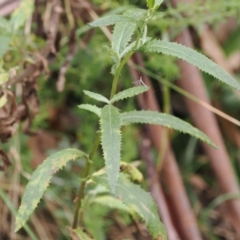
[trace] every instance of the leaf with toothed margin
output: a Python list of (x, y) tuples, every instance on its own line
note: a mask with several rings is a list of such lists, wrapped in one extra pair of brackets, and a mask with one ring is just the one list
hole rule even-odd
[[(171, 42), (158, 40), (154, 40), (147, 42), (142, 48), (144, 51), (149, 52), (156, 52), (165, 54), (173, 56), (184, 60), (216, 78), (236, 89), (240, 91), (240, 85), (234, 78), (215, 63), (211, 60), (205, 56), (199, 53), (194, 50), (183, 45)], [(191, 76), (188, 77), (191, 78)]]
[(117, 182), (120, 169), (120, 157), (121, 143), (120, 120), (120, 116), (119, 109), (111, 105), (105, 105), (101, 110), (100, 122), (101, 134), (101, 142), (103, 150), (103, 155), (105, 160), (106, 170), (108, 178), (109, 185), (112, 193), (114, 193)]
[(118, 54), (118, 59), (120, 59), (125, 55), (128, 44), (131, 45), (131, 49), (132, 47), (131, 43), (129, 44), (129, 43), (134, 32), (136, 30), (138, 25), (145, 20), (147, 14), (147, 10), (137, 9), (128, 9), (122, 16), (127, 18), (131, 18), (135, 20), (131, 22), (129, 21), (122, 21), (116, 22), (113, 33), (112, 46), (112, 50)]
[(79, 158), (84, 157), (88, 160), (88, 155), (81, 151), (76, 149), (72, 149), (68, 149), (62, 150), (49, 156), (34, 172), (31, 177), (27, 185), (23, 195), (20, 207), (17, 213), (15, 227), (15, 233), (23, 226), (37, 206), (44, 192), (49, 185), (53, 174), (54, 174), (71, 160), (74, 160)]
[(135, 23), (124, 22), (120, 22), (116, 24), (114, 28), (112, 42), (112, 49), (120, 56), (130, 41), (133, 34), (137, 26), (137, 24)]
[(121, 125), (123, 126), (128, 125), (132, 123), (136, 123), (153, 124), (160, 125), (177, 130), (181, 132), (190, 134), (190, 135), (203, 141), (215, 148), (217, 148), (213, 141), (202, 132), (188, 123), (178, 118), (171, 115), (157, 112), (153, 111), (133, 111), (129, 112), (123, 113), (121, 115)]
[(120, 15), (109, 15), (111, 16), (106, 16), (98, 19), (88, 24), (93, 27), (97, 27), (113, 25), (120, 22), (125, 23), (129, 23), (136, 22), (136, 19), (135, 19), (131, 17)]
[[(154, 239), (158, 239), (167, 240), (165, 227), (161, 222), (158, 215), (158, 211), (156, 205), (153, 200), (150, 194), (139, 187), (139, 185), (134, 184), (128, 180), (128, 179), (125, 175), (121, 173), (119, 177), (119, 180), (116, 186), (116, 189), (114, 193), (114, 196), (122, 201), (126, 205), (139, 215), (145, 222), (150, 234), (152, 235)], [(109, 190), (110, 190), (107, 177), (105, 174), (103, 175), (91, 177), (93, 181), (104, 186)], [(160, 237), (162, 238), (157, 238)]]
[(137, 87), (130, 88), (120, 92), (115, 95), (114, 96), (110, 101), (111, 104), (117, 101), (122, 100), (126, 98), (132, 97), (142, 93), (148, 90), (150, 88), (146, 86), (139, 86)]
[(107, 98), (100, 94), (85, 90), (83, 91), (84, 93), (85, 94), (91, 98), (95, 99), (95, 100), (107, 103), (109, 103), (109, 100)]
[(82, 104), (78, 106), (80, 109), (84, 109), (94, 113), (98, 116), (100, 116), (101, 112), (101, 109), (94, 105), (88, 104)]

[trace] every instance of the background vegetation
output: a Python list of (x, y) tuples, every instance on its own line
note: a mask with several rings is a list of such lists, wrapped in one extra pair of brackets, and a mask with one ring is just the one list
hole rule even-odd
[[(107, 49), (112, 28), (93, 29), (86, 24), (106, 14), (121, 13), (127, 9), (137, 7), (146, 8), (145, 0), (99, 1), (54, 0), (50, 1), (36, 0), (33, 8), (28, 0), (19, 11), (12, 12), (18, 5), (18, 1), (0, 1), (0, 14), (5, 17), (0, 18), (0, 97), (0, 155), (1, 159), (0, 186), (0, 239), (67, 239), (70, 233), (66, 226), (71, 226), (75, 199), (84, 162), (79, 161), (68, 165), (53, 178), (52, 183), (29, 223), (29, 229), (14, 233), (14, 216), (24, 189), (33, 171), (49, 154), (68, 147), (74, 147), (89, 152), (98, 126), (98, 118), (78, 109), (77, 105), (89, 101), (83, 93), (84, 88), (108, 96), (111, 88), (111, 66), (112, 60)], [(201, 239), (238, 239), (240, 222), (239, 192), (238, 188), (240, 173), (239, 157), (240, 137), (239, 128), (240, 106), (239, 93), (207, 75), (200, 73), (194, 68), (169, 56), (150, 54), (135, 54), (121, 75), (121, 88), (133, 86), (141, 79), (151, 88), (151, 92), (139, 98), (120, 102), (118, 106), (125, 110), (131, 110), (135, 108), (160, 109), (190, 122), (203, 131), (219, 146), (219, 150), (213, 150), (187, 135), (158, 128), (128, 126), (123, 133), (122, 157), (124, 161), (129, 161), (139, 168), (144, 177), (142, 187), (152, 192), (170, 239), (196, 240)], [(240, 79), (240, 50), (239, 1), (210, 0), (206, 1), (169, 1), (165, 0), (156, 16), (151, 22), (149, 35), (171, 41), (178, 41), (207, 55), (238, 80)], [(98, 201), (86, 201), (82, 215), (82, 224), (95, 239), (151, 239), (144, 224), (114, 202), (110, 199), (98, 198)], [(100, 169), (104, 165), (100, 150), (95, 156), (92, 171)]]

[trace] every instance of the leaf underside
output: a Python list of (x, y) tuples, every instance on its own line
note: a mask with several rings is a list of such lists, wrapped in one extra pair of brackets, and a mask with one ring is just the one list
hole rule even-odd
[(70, 148), (58, 152), (51, 155), (36, 169), (32, 175), (30, 180), (27, 185), (23, 195), (20, 207), (17, 213), (15, 227), (15, 232), (19, 230), (23, 226), (37, 206), (44, 192), (49, 185), (52, 177), (56, 172), (64, 166), (71, 160), (74, 160), (78, 158), (85, 157), (89, 157), (85, 153), (79, 150), (75, 149), (70, 149)]
[(153, 124), (160, 125), (177, 130), (181, 132), (190, 134), (190, 135), (199, 139), (207, 143), (215, 148), (217, 147), (209, 137), (208, 137), (202, 132), (188, 123), (178, 118), (171, 115), (157, 112), (153, 111), (130, 111), (132, 112), (122, 113), (121, 116), (121, 125), (124, 126), (132, 123), (136, 123)]
[(132, 97), (142, 93), (148, 90), (150, 88), (146, 86), (137, 86), (139, 87), (135, 87), (124, 90), (120, 92), (115, 95), (114, 96), (110, 101), (110, 103), (113, 103), (117, 101), (122, 100), (126, 98)]
[(112, 192), (114, 192), (118, 179), (118, 177), (120, 169), (120, 157), (121, 143), (120, 120), (120, 115), (119, 110), (115, 107), (111, 105), (106, 105), (106, 106), (102, 108), (101, 113), (100, 121), (101, 135), (101, 140), (103, 151), (103, 155), (105, 160), (106, 170), (111, 191)]
[(199, 53), (192, 49), (177, 43), (170, 42), (158, 40), (153, 40), (148, 42), (143, 46), (143, 50), (147, 52), (156, 52), (165, 54), (180, 58), (195, 66), (205, 72), (222, 81), (223, 82), (240, 91), (240, 86), (236, 80), (229, 74), (220, 67), (218, 65), (208, 58), (200, 53)]
[[(161, 236), (163, 240), (167, 240), (165, 226), (159, 221), (158, 211), (156, 205), (153, 200), (150, 194), (146, 192), (137, 185), (129, 181), (124, 175), (125, 174), (120, 174), (118, 184), (117, 182), (116, 189), (114, 195), (116, 197), (129, 207), (141, 217), (145, 222), (148, 229), (150, 233), (155, 240), (159, 236)], [(104, 174), (99, 176), (94, 176), (93, 181), (103, 185), (109, 190), (108, 178)]]
[(80, 109), (84, 109), (94, 113), (98, 116), (100, 116), (101, 112), (101, 109), (94, 105), (88, 104), (82, 104), (78, 106)]

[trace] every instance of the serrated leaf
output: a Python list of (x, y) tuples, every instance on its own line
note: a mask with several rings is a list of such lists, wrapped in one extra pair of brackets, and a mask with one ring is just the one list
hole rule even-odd
[(100, 94), (85, 90), (83, 91), (84, 93), (85, 94), (91, 98), (95, 99), (95, 100), (107, 103), (109, 103), (109, 100), (107, 98)]
[(150, 88), (146, 86), (139, 86), (137, 87), (130, 88), (120, 92), (115, 95), (114, 96), (110, 101), (111, 104), (117, 101), (122, 100), (126, 98), (132, 97), (142, 93), (148, 90)]
[(2, 36), (0, 36), (0, 60), (6, 52), (7, 52), (10, 41), (11, 40), (10, 37)]
[(18, 29), (20, 27), (26, 22), (33, 12), (34, 10), (34, 1), (32, 0), (22, 0), (19, 6), (13, 13), (11, 16), (10, 23), (12, 27), (13, 32), (14, 31)]
[(101, 112), (101, 109), (94, 105), (88, 104), (82, 104), (78, 106), (80, 109), (84, 109), (94, 113), (99, 116), (100, 116)]
[(118, 199), (108, 195), (109, 196), (98, 196), (91, 202), (94, 203), (101, 204), (101, 205), (109, 207), (109, 208), (121, 210), (130, 213), (128, 214), (132, 214), (132, 210), (127, 206), (125, 204), (124, 205), (122, 201)]
[(121, 125), (124, 126), (132, 123), (136, 123), (155, 124), (160, 125), (177, 130), (181, 132), (190, 134), (190, 135), (199, 139), (207, 143), (215, 148), (217, 148), (217, 147), (209, 137), (208, 137), (202, 132), (188, 123), (178, 118), (171, 115), (157, 112), (153, 111), (130, 111), (132, 112), (122, 113), (121, 116)]
[(112, 49), (120, 56), (121, 54), (124, 50), (131, 39), (132, 36), (135, 30), (137, 25), (136, 23), (126, 22), (120, 22), (116, 24), (114, 28), (112, 42)]
[(0, 98), (0, 108), (2, 108), (7, 102), (7, 95), (5, 92)]
[(124, 23), (129, 22), (127, 23), (136, 22), (136, 20), (134, 18), (126, 16), (120, 15), (109, 15), (111, 16), (106, 16), (98, 19), (88, 24), (93, 27), (107, 26), (112, 25), (113, 25), (120, 22)]
[[(203, 71), (211, 75), (236, 89), (240, 91), (240, 86), (233, 77), (211, 60), (209, 59), (205, 56), (199, 53), (194, 50), (177, 43), (170, 42), (158, 40), (152, 40), (147, 43), (143, 46), (143, 50), (147, 52), (156, 52), (165, 54), (180, 58), (197, 67)], [(191, 76), (188, 77), (191, 78)]]
[(120, 120), (120, 115), (119, 110), (115, 107), (111, 105), (107, 105), (102, 108), (101, 113), (100, 121), (101, 135), (101, 140), (103, 151), (103, 155), (105, 160), (106, 170), (111, 191), (112, 192), (114, 192), (118, 179), (118, 177), (120, 169), (120, 157), (121, 143)]
[[(157, 240), (157, 237), (161, 236), (163, 240), (167, 240), (165, 226), (159, 221), (158, 211), (156, 205), (153, 200), (150, 194), (146, 192), (138, 186), (129, 181), (123, 174), (120, 174), (119, 180), (116, 186), (116, 189), (114, 195), (116, 197), (138, 214), (144, 220), (149, 231), (153, 238)], [(105, 174), (100, 176), (93, 177), (94, 181), (105, 186), (105, 187), (109, 189), (108, 180)]]
[(78, 158), (83, 157), (88, 158), (88, 156), (83, 152), (79, 150), (75, 149), (66, 149), (61, 151), (60, 151), (51, 155), (35, 170), (30, 179), (27, 185), (23, 195), (20, 207), (17, 213), (15, 227), (15, 232), (19, 230), (23, 226), (37, 206), (44, 192), (49, 185), (53, 174), (54, 174), (71, 160), (74, 160)]

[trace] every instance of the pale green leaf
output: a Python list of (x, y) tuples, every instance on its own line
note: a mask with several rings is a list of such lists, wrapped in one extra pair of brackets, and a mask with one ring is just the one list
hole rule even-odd
[(112, 25), (113, 25), (120, 22), (124, 23), (128, 22), (128, 23), (132, 22), (136, 22), (137, 21), (133, 18), (127, 16), (119, 15), (109, 15), (111, 16), (106, 16), (98, 19), (88, 24), (93, 27), (107, 26)]
[(155, 0), (154, 7), (153, 8), (155, 9), (160, 8), (158, 7), (162, 4), (163, 0)]
[(0, 73), (0, 85), (1, 85), (8, 81), (9, 77), (9, 73), (7, 72), (2, 72), (4, 73)]
[[(148, 42), (143, 46), (143, 50), (147, 52), (156, 52), (165, 54), (180, 58), (197, 67), (203, 71), (211, 75), (236, 89), (240, 91), (240, 86), (233, 77), (211, 60), (209, 59), (205, 56), (199, 53), (192, 49), (186, 47), (180, 44), (165, 41), (157, 40), (153, 40)], [(189, 80), (195, 80), (190, 78), (192, 77), (190, 76), (189, 76)]]
[(25, 24), (25, 23), (29, 18), (33, 12), (34, 10), (34, 0), (22, 0), (19, 6), (13, 13), (11, 16), (10, 22), (13, 31), (17, 30), (18, 28)]
[(124, 15), (123, 13), (124, 17), (130, 17), (135, 20), (133, 21), (139, 23), (141, 22), (139, 21), (143, 21), (145, 20), (148, 13), (147, 10), (136, 8), (132, 8), (134, 9), (130, 9), (125, 12), (124, 11)]
[(107, 98), (100, 94), (92, 92), (86, 90), (82, 91), (88, 96), (91, 98), (95, 99), (95, 100), (107, 103), (109, 103), (109, 100)]
[(148, 90), (150, 88), (146, 86), (139, 86), (137, 87), (130, 88), (120, 92), (115, 95), (114, 96), (110, 101), (110, 103), (113, 103), (120, 100), (131, 97), (135, 96), (144, 92)]
[(93, 240), (93, 239), (89, 237), (86, 233), (83, 232), (81, 228), (76, 228), (78, 229), (73, 229), (73, 231), (77, 236), (79, 239), (80, 240)]
[[(138, 44), (139, 45), (136, 45), (136, 41), (131, 42), (127, 47), (126, 45), (126, 47), (122, 52), (120, 56), (120, 59), (124, 56), (129, 52), (131, 51), (135, 51), (141, 47), (142, 47), (143, 43), (143, 41), (139, 41)], [(151, 38), (150, 37), (146, 37), (145, 42), (145, 43), (151, 40)]]
[(0, 60), (6, 52), (7, 52), (10, 41), (11, 40), (10, 37), (4, 36), (0, 36)]
[(202, 132), (188, 123), (178, 118), (171, 115), (166, 114), (153, 111), (130, 111), (132, 112), (122, 113), (121, 116), (121, 124), (122, 126), (134, 123), (155, 124), (160, 125), (177, 130), (181, 132), (190, 134), (190, 135), (199, 139), (203, 141), (216, 148), (217, 147), (212, 141), (209, 137), (208, 137)]
[[(122, 174), (120, 174), (119, 180), (116, 186), (116, 189), (114, 195), (116, 197), (129, 207), (135, 212), (144, 220), (149, 231), (153, 238), (157, 240), (157, 237), (161, 236), (163, 240), (167, 240), (165, 226), (159, 221), (158, 211), (156, 205), (153, 200), (150, 194), (146, 192), (137, 185), (131, 182)], [(109, 189), (108, 179), (105, 175), (97, 176), (92, 179), (97, 183), (104, 185), (105, 187)]]
[(93, 205), (95, 203), (100, 204), (100, 205), (109, 207), (109, 208), (121, 210), (130, 213), (128, 214), (132, 214), (132, 210), (127, 206), (120, 200), (111, 196), (107, 195), (103, 196), (98, 196), (92, 201)]
[(112, 42), (112, 49), (120, 56), (130, 41), (133, 34), (135, 30), (137, 25), (136, 23), (124, 22), (120, 22), (116, 24), (114, 28)]
[(37, 206), (44, 192), (49, 185), (52, 177), (58, 170), (65, 166), (67, 162), (83, 157), (88, 158), (88, 156), (83, 152), (79, 150), (75, 149), (66, 149), (61, 151), (60, 151), (51, 155), (35, 170), (30, 179), (25, 189), (22, 199), (21, 204), (16, 217), (15, 232), (19, 230), (23, 226)]
[(120, 120), (120, 115), (119, 110), (115, 107), (111, 105), (107, 105), (102, 108), (101, 113), (100, 121), (101, 135), (101, 140), (103, 151), (103, 155), (105, 160), (106, 170), (111, 191), (114, 192), (118, 179), (118, 177), (120, 169), (120, 157), (121, 143)]
[(0, 108), (2, 108), (7, 102), (7, 95), (5, 92), (0, 98)]
[(84, 109), (94, 113), (99, 116), (100, 116), (101, 112), (101, 109), (94, 105), (86, 104), (82, 104), (78, 106), (80, 109)]
[(9, 27), (10, 29), (9, 25), (9, 21), (5, 18), (4, 19), (1, 15), (0, 17), (0, 29), (2, 29), (6, 32), (9, 32)]

